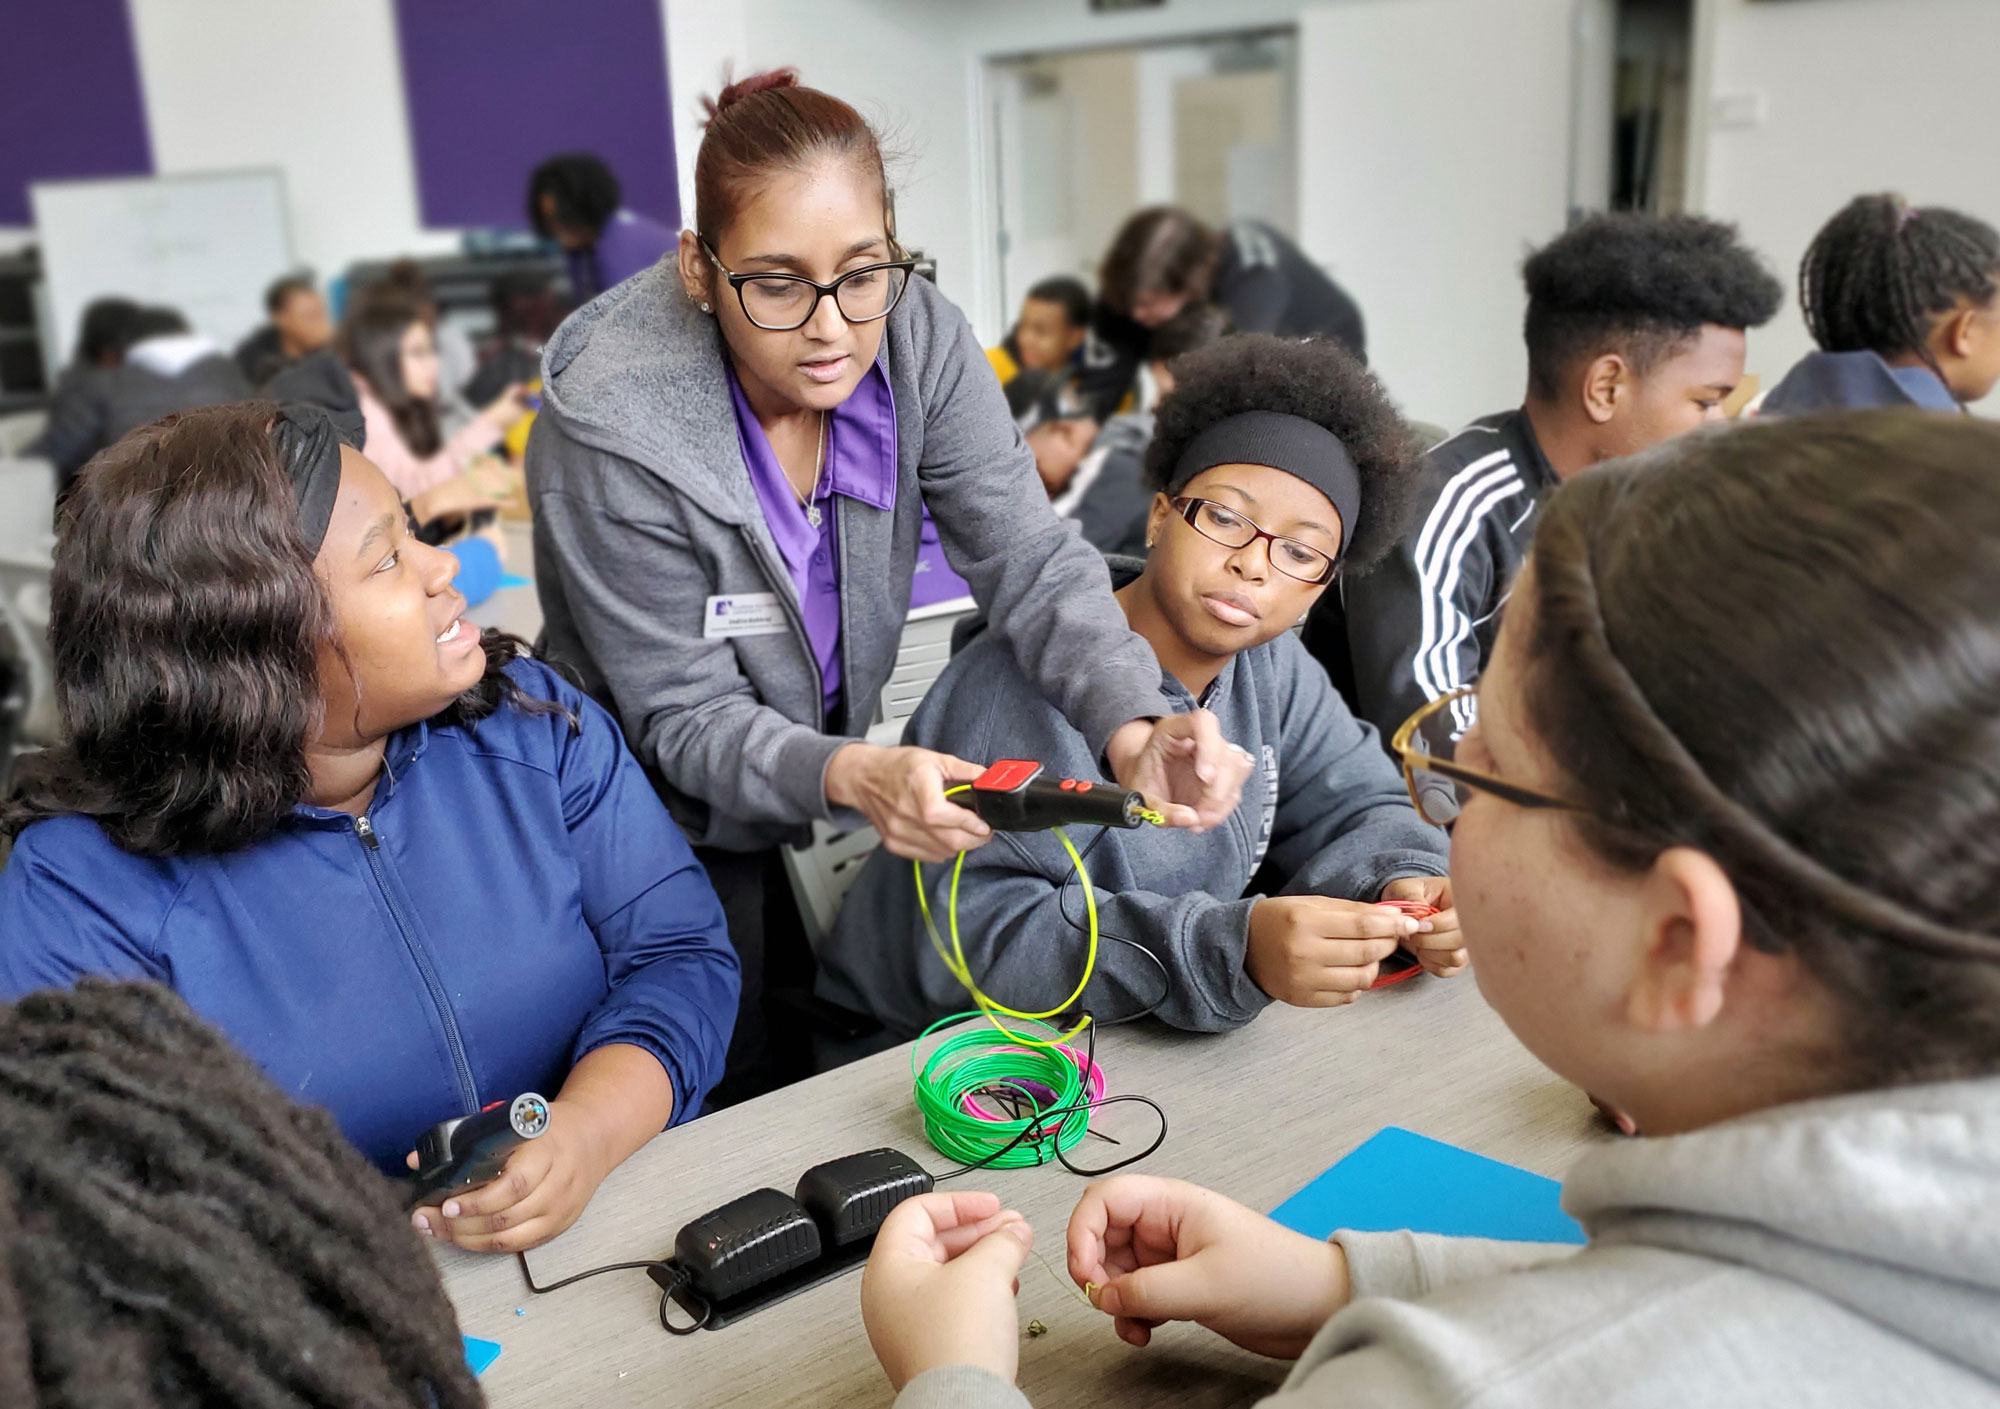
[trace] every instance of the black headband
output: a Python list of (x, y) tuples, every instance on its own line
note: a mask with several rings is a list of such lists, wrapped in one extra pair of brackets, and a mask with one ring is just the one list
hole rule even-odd
[(317, 552), (325, 537), (338, 492), (340, 477), (340, 449), (344, 439), (327, 411), (309, 403), (288, 403), (280, 407), (270, 430), (282, 467), (298, 499), (298, 522), (301, 536), (312, 551)]
[(1317, 488), (1333, 505), (1340, 518), (1341, 544), (1335, 559), (1343, 558), (1356, 524), (1360, 501), (1359, 473), (1338, 438), (1323, 426), (1296, 415), (1253, 409), (1230, 416), (1206, 428), (1191, 441), (1176, 462), (1166, 488), (1169, 495), (1176, 495), (1197, 473), (1221, 464), (1256, 464), (1282, 470)]

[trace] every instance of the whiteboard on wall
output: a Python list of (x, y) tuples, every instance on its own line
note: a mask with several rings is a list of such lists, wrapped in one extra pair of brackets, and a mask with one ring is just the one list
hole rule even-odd
[(96, 297), (119, 296), (179, 310), (196, 330), (228, 348), (264, 321), (263, 293), (270, 281), (294, 268), (282, 173), (273, 168), (210, 173), (33, 183), (29, 191), (48, 299), (47, 366), (62, 366), (72, 353), (83, 309)]

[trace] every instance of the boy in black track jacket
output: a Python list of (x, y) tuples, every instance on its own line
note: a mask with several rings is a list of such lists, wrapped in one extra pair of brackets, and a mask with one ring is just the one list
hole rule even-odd
[(1720, 418), (1720, 407), (1742, 378), (1747, 329), (1768, 322), (1782, 299), (1780, 286), (1729, 226), (1690, 216), (1609, 215), (1588, 220), (1533, 254), (1524, 265), (1529, 386), (1523, 407), (1481, 419), (1433, 447), (1426, 455), (1414, 528), (1374, 571), (1344, 579), (1340, 598), (1326, 594), (1308, 630), (1308, 644), (1361, 717), (1375, 723), (1385, 743), (1404, 719), (1432, 698), (1475, 682), (1487, 657), (1514, 572), (1532, 544), (1538, 500), (1545, 491), (1598, 461), (1630, 454)]

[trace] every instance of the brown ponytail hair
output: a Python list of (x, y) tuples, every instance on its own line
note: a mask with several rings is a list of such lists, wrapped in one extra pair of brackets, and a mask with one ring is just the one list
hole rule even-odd
[(1583, 843), (1609, 864), (1636, 870), (1673, 845), (1699, 848), (1723, 864), (1739, 892), (1748, 941), (1762, 950), (1796, 952), (1846, 1016), (1843, 1084), (1858, 1088), (2000, 1072), (2000, 556), (1982, 548), (2000, 538), (2000, 427), (1908, 411), (1755, 423), (1692, 436), (1572, 481), (1551, 499), (1537, 532), (1524, 676), (1526, 712), (1591, 812), (1576, 822)]
[(824, 92), (800, 85), (798, 71), (783, 67), (730, 82), (715, 99), (702, 99), (707, 118), (695, 165), (695, 232), (714, 246), (757, 184), (778, 172), (800, 170), (823, 155), (837, 155), (853, 161), (881, 187), (886, 223), (890, 200), (880, 140), (870, 125), (853, 106)]

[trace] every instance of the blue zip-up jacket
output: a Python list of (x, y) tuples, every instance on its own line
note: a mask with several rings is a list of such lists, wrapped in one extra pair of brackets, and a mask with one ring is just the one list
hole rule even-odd
[(1962, 409), (1951, 391), (1933, 371), (1923, 366), (1892, 366), (1874, 351), (1831, 353), (1818, 350), (1801, 359), (1765, 397), (1759, 409), (1759, 415), (1791, 416), (1831, 410), (1912, 406), (1953, 412)]
[(673, 1082), (675, 1123), (693, 1114), (719, 1075), (737, 1004), (738, 974), (720, 906), (703, 871), (606, 713), (540, 663), (521, 659), (507, 669), (527, 694), (557, 701), (577, 720), (505, 706), (473, 728), (414, 726), (389, 739), (384, 776), (364, 818), (303, 806), (276, 833), (238, 852), (152, 859), (124, 852), (85, 817), (50, 818), (23, 830), (0, 881), (0, 993), (8, 997), (93, 974), (160, 980), (215, 1023), (295, 1099), (328, 1108), (350, 1140), (386, 1171), (395, 1171), (429, 1125), (531, 1089), (553, 1097), (580, 1056), (607, 1043), (633, 1043), (658, 1057)]

